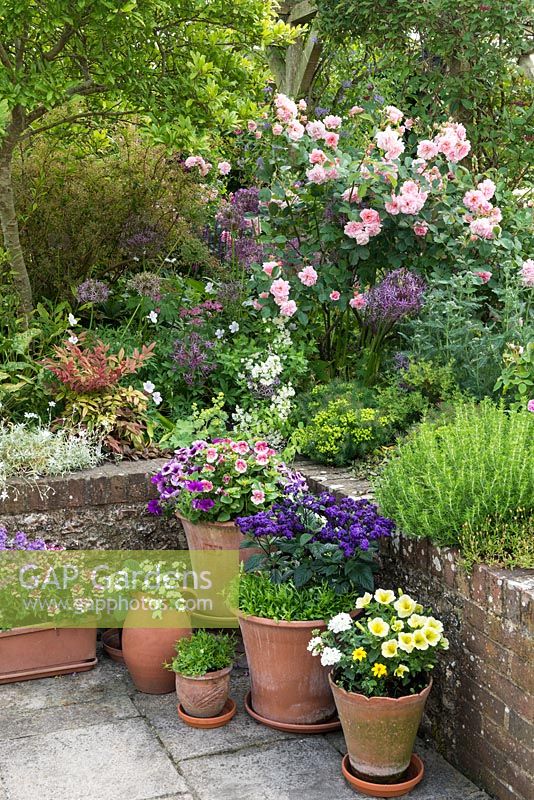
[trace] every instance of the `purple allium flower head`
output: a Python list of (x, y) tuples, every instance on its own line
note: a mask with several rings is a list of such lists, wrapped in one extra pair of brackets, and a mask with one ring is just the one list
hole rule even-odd
[(107, 284), (101, 281), (93, 279), (88, 279), (77, 287), (76, 294), (77, 298), (80, 302), (87, 303), (97, 304), (105, 302), (108, 298), (110, 294), (110, 290)]
[(384, 279), (367, 293), (367, 302), (363, 316), (366, 323), (376, 332), (383, 323), (391, 325), (404, 317), (417, 313), (422, 308), (425, 283), (420, 276), (404, 268), (387, 273)]
[(216, 365), (210, 358), (209, 352), (214, 346), (214, 342), (204, 339), (199, 333), (193, 332), (179, 340), (175, 341), (172, 357), (178, 367), (183, 370), (183, 377), (186, 383), (191, 386), (196, 382), (203, 383), (207, 376), (216, 369)]
[(162, 278), (158, 275), (149, 271), (145, 271), (137, 274), (128, 280), (126, 286), (128, 290), (133, 293), (151, 298), (154, 302), (158, 302), (161, 298), (161, 292)]

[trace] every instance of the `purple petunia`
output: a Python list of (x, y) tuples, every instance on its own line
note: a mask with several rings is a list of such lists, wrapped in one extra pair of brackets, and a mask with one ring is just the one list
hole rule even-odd
[(10, 539), (6, 527), (0, 526), (0, 551), (14, 550), (35, 551), (53, 550), (62, 549), (55, 545), (48, 545), (44, 540), (39, 538), (35, 539), (30, 539), (27, 534), (21, 531), (16, 532), (14, 536)]

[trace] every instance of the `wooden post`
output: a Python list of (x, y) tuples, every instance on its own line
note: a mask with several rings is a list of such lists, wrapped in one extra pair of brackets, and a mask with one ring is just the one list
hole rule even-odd
[(312, 84), (318, 68), (321, 52), (321, 46), (313, 26), (313, 21), (317, 13), (314, 3), (309, 0), (288, 0), (281, 4), (280, 17), (287, 23), (291, 25), (308, 25), (308, 31), (292, 45), (282, 52), (280, 48), (272, 48), (269, 57), (270, 64), (274, 74), (278, 88), (282, 92), (293, 98), (301, 98), (308, 92)]

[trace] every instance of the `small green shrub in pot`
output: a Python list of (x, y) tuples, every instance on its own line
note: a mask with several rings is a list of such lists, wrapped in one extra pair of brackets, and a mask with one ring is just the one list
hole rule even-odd
[(176, 673), (176, 692), (183, 711), (190, 717), (205, 718), (214, 718), (221, 714), (228, 701), (230, 674), (235, 656), (236, 642), (230, 634), (216, 634), (200, 629), (190, 637), (180, 639), (176, 645), (176, 655), (169, 664), (164, 665)]

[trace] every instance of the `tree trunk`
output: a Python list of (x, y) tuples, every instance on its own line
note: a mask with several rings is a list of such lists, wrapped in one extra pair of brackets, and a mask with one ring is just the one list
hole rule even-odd
[(14, 145), (7, 136), (0, 150), (0, 221), (3, 235), (4, 245), (10, 261), (14, 285), (20, 300), (20, 310), (27, 326), (32, 310), (32, 291), (19, 236), (19, 229), (14, 200), (11, 169)]

